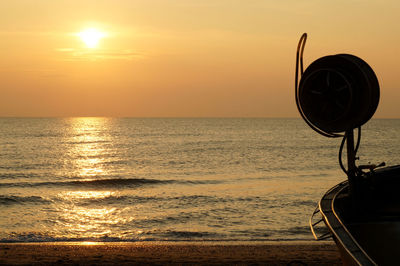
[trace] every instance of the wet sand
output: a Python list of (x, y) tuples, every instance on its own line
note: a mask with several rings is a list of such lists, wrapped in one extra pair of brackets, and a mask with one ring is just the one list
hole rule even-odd
[(7, 265), (129, 265), (151, 264), (160, 265), (182, 264), (191, 265), (195, 264), (218, 265), (224, 264), (249, 265), (341, 265), (339, 254), (337, 249), (333, 242), (292, 241), (284, 242), (272, 242), (148, 242), (126, 243), (47, 243), (0, 244), (0, 265)]

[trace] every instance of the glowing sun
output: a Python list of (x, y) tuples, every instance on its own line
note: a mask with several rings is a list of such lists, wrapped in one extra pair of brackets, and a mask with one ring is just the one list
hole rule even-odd
[(78, 33), (78, 35), (88, 48), (93, 48), (97, 47), (100, 40), (106, 36), (106, 34), (94, 28), (88, 28)]

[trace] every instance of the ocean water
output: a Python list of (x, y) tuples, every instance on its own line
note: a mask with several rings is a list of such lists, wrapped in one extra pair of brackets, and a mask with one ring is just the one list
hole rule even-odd
[[(322, 137), (307, 127), (301, 119), (167, 118), (0, 118), (0, 242), (75, 241), (191, 241), (213, 240), (217, 241), (298, 240), (312, 239), (308, 226), (308, 219), (325, 190), (346, 178), (338, 167), (337, 156), (340, 140)], [(364, 128), (359, 154), (361, 163), (375, 163), (400, 164), (400, 144), (398, 138), (400, 120), (372, 120)]]

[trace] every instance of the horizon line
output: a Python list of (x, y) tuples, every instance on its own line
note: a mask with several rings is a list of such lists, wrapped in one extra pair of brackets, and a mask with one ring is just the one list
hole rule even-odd
[[(32, 118), (30, 119), (39, 118), (37, 119), (44, 118), (130, 118), (151, 119), (185, 119), (183, 118), (192, 119), (302, 119), (299, 115), (298, 117), (290, 116), (284, 117), (262, 116), (102, 116), (98, 116), (85, 115), (81, 116), (0, 116), (0, 119), (5, 118)], [(373, 117), (370, 119), (400, 119), (400, 117)]]

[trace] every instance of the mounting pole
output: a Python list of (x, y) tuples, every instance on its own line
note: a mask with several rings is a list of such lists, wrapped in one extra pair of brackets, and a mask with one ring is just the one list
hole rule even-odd
[(354, 140), (354, 136), (353, 129), (349, 130), (347, 130), (345, 134), (346, 135), (347, 151), (347, 162), (348, 168), (347, 172), (349, 183), (349, 191), (354, 203), (357, 199), (356, 170), (355, 159)]

